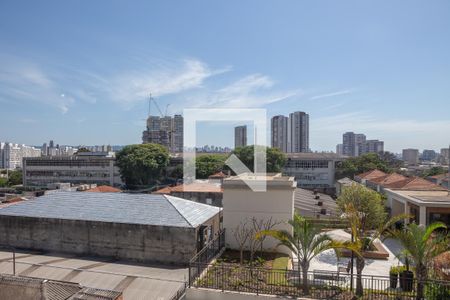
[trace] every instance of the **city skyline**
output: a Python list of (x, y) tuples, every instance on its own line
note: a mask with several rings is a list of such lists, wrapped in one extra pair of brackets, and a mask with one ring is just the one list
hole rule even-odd
[[(449, 144), (450, 140), (444, 140), (438, 132), (450, 132), (450, 121), (448, 117), (450, 89), (445, 79), (450, 77), (450, 42), (442, 37), (450, 35), (449, 3), (442, 0), (424, 6), (418, 1), (404, 1), (373, 5), (356, 1), (329, 3), (325, 10), (321, 5), (291, 2), (286, 5), (258, 3), (258, 14), (251, 14), (257, 2), (203, 4), (199, 2), (153, 4), (138, 2), (132, 7), (108, 2), (108, 10), (104, 10), (106, 2), (92, 3), (28, 3), (4, 2), (0, 5), (0, 102), (2, 114), (0, 121), (0, 140), (36, 146), (52, 138), (65, 145), (92, 144), (124, 145), (140, 142), (148, 111), (147, 96), (151, 92), (163, 108), (167, 107), (170, 115), (181, 113), (183, 108), (198, 107), (259, 107), (268, 109), (268, 116), (285, 115), (293, 111), (306, 111), (310, 116), (310, 147), (312, 151), (334, 151), (343, 132), (354, 131), (377, 137), (385, 142), (385, 150), (399, 153), (406, 148), (431, 149), (439, 150)], [(211, 124), (199, 129), (199, 145), (233, 146), (233, 127), (240, 124)]]

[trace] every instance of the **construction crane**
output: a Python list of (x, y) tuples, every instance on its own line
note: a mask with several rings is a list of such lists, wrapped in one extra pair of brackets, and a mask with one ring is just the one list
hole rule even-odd
[[(153, 102), (155, 106), (159, 112), (161, 117), (165, 117), (164, 116), (159, 106), (154, 98), (153, 98), (151, 93), (149, 94), (148, 111), (148, 117), (150, 117), (151, 113), (151, 103)], [(167, 106), (166, 108), (166, 114), (167, 112)]]

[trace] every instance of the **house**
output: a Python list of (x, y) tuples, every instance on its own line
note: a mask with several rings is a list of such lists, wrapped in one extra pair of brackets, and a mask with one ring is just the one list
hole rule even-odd
[(66, 192), (62, 191), (44, 195), (33, 200), (20, 202), (0, 209), (0, 244), (13, 247), (34, 250), (59, 252), (77, 255), (88, 255), (142, 262), (156, 262), (166, 264), (185, 264), (221, 230), (221, 208), (203, 204), (167, 195), (111, 193)]
[(439, 190), (395, 189), (385, 189), (388, 205), (390, 207), (391, 215), (394, 216), (405, 213), (411, 215), (414, 222), (421, 225), (428, 225), (436, 221), (441, 221), (450, 226), (450, 196), (448, 191), (444, 190)]
[(377, 169), (374, 169), (354, 176), (354, 180), (364, 185), (365, 185), (366, 181), (385, 176), (388, 174), (384, 172)]
[(213, 182), (209, 180), (207, 181), (197, 181), (192, 183), (188, 183), (175, 186), (168, 186), (158, 190), (152, 194), (164, 194), (182, 198), (193, 201), (219, 207), (222, 207), (223, 189), (220, 182)]

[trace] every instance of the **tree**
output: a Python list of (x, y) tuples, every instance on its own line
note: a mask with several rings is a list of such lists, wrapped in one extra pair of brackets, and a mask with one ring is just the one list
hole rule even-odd
[(438, 175), (447, 173), (447, 170), (440, 166), (435, 166), (437, 167), (433, 167), (428, 170), (423, 171), (422, 176), (422, 177), (426, 178), (426, 177)]
[(272, 217), (265, 219), (257, 219), (256, 217), (252, 217), (250, 226), (250, 238), (248, 244), (249, 244), (250, 260), (250, 264), (253, 265), (253, 261), (257, 250), (260, 250), (261, 255), (263, 251), (263, 244), (267, 236), (263, 234), (258, 234), (261, 232), (273, 229), (278, 223), (273, 221)]
[(81, 147), (76, 151), (75, 155), (78, 155), (76, 154), (82, 153), (91, 152), (90, 150), (85, 147)]
[(303, 291), (305, 295), (309, 294), (308, 273), (311, 260), (318, 255), (323, 252), (330, 249), (336, 250), (342, 248), (356, 250), (351, 243), (343, 243), (334, 241), (326, 234), (321, 232), (322, 228), (314, 224), (297, 214), (295, 214), (293, 220), (289, 220), (288, 223), (293, 227), (293, 234), (285, 230), (264, 230), (259, 234), (271, 236), (280, 241), (280, 244), (288, 248), (297, 255), (298, 261), (298, 270), (299, 285), (300, 283), (300, 274), (302, 274), (303, 284), (302, 282)]
[(8, 185), (8, 180), (6, 178), (0, 177), (0, 187), (7, 187)]
[(128, 145), (118, 152), (116, 156), (116, 164), (120, 169), (121, 178), (128, 187), (132, 188), (138, 186), (146, 186), (155, 183), (160, 178), (162, 173), (165, 169), (169, 162), (169, 155), (167, 149), (161, 145), (149, 143), (151, 144), (146, 144)]
[(183, 177), (183, 165), (178, 165), (170, 172), (169, 176), (172, 178), (178, 179), (182, 179)]
[(347, 159), (339, 165), (336, 171), (336, 175), (337, 179), (346, 177), (353, 178), (355, 175), (366, 172), (370, 170), (377, 169), (388, 173), (399, 167), (395, 167), (395, 163), (394, 159), (396, 160), (395, 156), (387, 152), (379, 154), (373, 153), (366, 154), (356, 157), (352, 157)]
[(246, 243), (251, 238), (251, 234), (252, 234), (251, 230), (248, 226), (248, 220), (246, 220), (239, 222), (241, 223), (237, 225), (233, 231), (233, 235), (238, 245), (240, 256), (240, 263), (242, 266), (243, 262), (243, 255)]
[(202, 179), (208, 178), (211, 175), (220, 171), (224, 169), (225, 163), (227, 156), (222, 154), (207, 154), (203, 155), (198, 155), (196, 158), (196, 177)]
[(416, 299), (420, 300), (424, 298), (424, 286), (425, 282), (428, 278), (428, 271), (434, 259), (441, 254), (449, 250), (449, 241), (447, 235), (439, 234), (433, 236), (436, 230), (447, 229), (446, 225), (440, 222), (436, 222), (427, 227), (418, 225), (414, 223), (410, 224), (402, 229), (395, 229), (388, 231), (388, 237), (392, 237), (398, 240), (402, 245), (406, 254), (412, 261), (415, 267), (417, 280), (417, 292)]
[[(266, 150), (266, 172), (281, 172), (285, 164), (287, 159), (285, 154), (277, 148), (273, 148), (267, 147)], [(250, 171), (254, 172), (254, 145), (249, 145), (251, 146), (237, 147), (232, 153), (234, 154), (245, 164)], [(256, 146), (261, 148), (262, 146)]]
[(23, 183), (22, 171), (18, 170), (12, 170), (14, 171), (10, 171), (8, 175), (8, 185), (10, 186), (19, 185)]
[[(349, 225), (352, 236), (352, 241), (357, 251), (356, 252), (361, 254), (365, 251), (370, 250), (376, 240), (394, 224), (400, 220), (403, 220), (409, 216), (401, 215), (388, 219), (382, 199), (378, 193), (358, 184), (353, 185), (344, 189), (337, 201), (338, 206)], [(359, 297), (363, 295), (362, 272), (365, 266), (365, 261), (362, 255), (356, 256), (356, 269), (357, 273), (356, 284), (356, 293)]]

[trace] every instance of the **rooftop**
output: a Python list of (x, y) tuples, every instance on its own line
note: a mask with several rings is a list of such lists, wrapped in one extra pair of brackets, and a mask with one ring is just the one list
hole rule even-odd
[(377, 169), (374, 169), (354, 176), (357, 177), (361, 179), (364, 179), (369, 180), (385, 176), (387, 175), (386, 173)]
[(147, 194), (105, 193), (86, 193), (61, 191), (44, 195), (33, 200), (22, 202), (0, 209), (0, 216), (16, 216), (44, 218), (94, 221), (103, 222), (137, 224), (162, 226), (195, 228), (218, 213), (220, 208), (183, 199), (167, 195)]
[(316, 153), (305, 152), (301, 153), (286, 153), (287, 158), (290, 159), (301, 159), (310, 160), (315, 159), (315, 160), (319, 159), (332, 160), (343, 160), (347, 158), (346, 156), (339, 155), (335, 153)]
[(435, 204), (439, 206), (443, 206), (450, 207), (450, 196), (448, 192), (441, 190), (442, 191), (435, 190), (429, 191), (431, 190), (402, 190), (386, 189), (390, 193), (402, 196), (419, 205), (422, 204)]
[[(325, 194), (319, 193), (314, 194), (312, 191), (299, 188), (296, 188), (294, 195), (294, 206), (296, 210), (298, 210), (300, 215), (305, 216), (312, 217), (316, 217), (316, 215), (320, 214), (322, 209), (325, 209), (328, 216), (336, 216), (338, 209), (336, 202), (333, 198)], [(322, 206), (317, 205), (320, 200), (322, 202)], [(314, 198), (318, 195), (318, 199)], [(327, 217), (324, 214), (323, 217)]]
[(161, 189), (154, 192), (156, 194), (170, 194), (173, 192), (192, 192), (215, 193), (223, 193), (223, 188), (222, 190), (221, 184), (216, 183), (202, 182), (195, 182), (193, 183), (183, 184), (171, 187), (166, 187)]
[(257, 174), (251, 173), (243, 173), (238, 175), (225, 178), (223, 182), (223, 186), (231, 187), (232, 186), (248, 186), (244, 181), (254, 181), (258, 183), (262, 183), (266, 182), (268, 188), (271, 187), (287, 187), (296, 188), (296, 183), (294, 177), (284, 176), (280, 173), (264, 173), (266, 174), (258, 173)]

